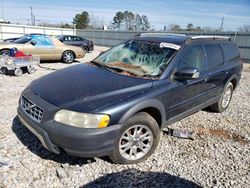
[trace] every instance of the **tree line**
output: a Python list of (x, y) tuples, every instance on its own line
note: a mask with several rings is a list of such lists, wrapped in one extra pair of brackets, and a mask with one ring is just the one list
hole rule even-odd
[[(112, 21), (108, 26), (110, 30), (143, 31), (154, 31), (154, 29), (149, 21), (149, 18), (145, 15), (139, 15), (138, 13), (134, 13), (130, 11), (118, 11), (114, 16)], [(104, 29), (103, 27), (105, 24), (104, 19), (99, 19), (99, 18), (89, 14), (87, 11), (85, 11), (76, 14), (73, 19), (72, 24), (66, 23), (61, 23), (55, 24), (44, 22), (39, 24), (39, 26), (57, 27), (66, 28), (89, 29)], [(197, 32), (213, 32), (224, 31), (220, 28), (215, 28), (207, 27), (195, 26), (191, 23), (189, 23), (184, 27), (179, 26), (181, 25), (175, 24), (170, 24), (163, 27), (165, 28), (159, 29), (164, 31), (165, 32), (184, 32), (188, 31)], [(238, 28), (238, 32), (250, 32), (250, 25), (242, 25), (244, 26)]]
[[(117, 12), (113, 18), (113, 22), (110, 25), (111, 29), (124, 30), (144, 31), (148, 31), (150, 28), (150, 24), (147, 16), (145, 15), (139, 15), (139, 14), (128, 11), (120, 12), (121, 11)], [(101, 27), (97, 22), (98, 22), (97, 18), (96, 18), (92, 16), (91, 20), (88, 12), (84, 11), (81, 13), (76, 14), (74, 18), (73, 19), (73, 24), (75, 24), (77, 29), (96, 28), (97, 26), (97, 29)]]

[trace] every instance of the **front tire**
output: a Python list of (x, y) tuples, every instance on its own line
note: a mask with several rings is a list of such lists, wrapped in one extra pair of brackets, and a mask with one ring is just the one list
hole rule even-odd
[(140, 162), (147, 159), (155, 150), (159, 142), (160, 138), (160, 130), (158, 125), (155, 119), (146, 112), (139, 112), (127, 120), (115, 143), (115, 148), (113, 152), (109, 157), (113, 162), (121, 164), (131, 164)]
[(74, 61), (75, 57), (74, 53), (71, 51), (65, 51), (62, 55), (62, 61), (65, 63), (70, 64)]
[(233, 88), (234, 90), (233, 84), (230, 82), (229, 82), (224, 89), (224, 90), (218, 102), (211, 106), (210, 108), (214, 111), (220, 113), (225, 111), (228, 107), (231, 101), (233, 93)]
[(36, 70), (34, 67), (30, 66), (28, 68), (27, 66), (27, 71), (29, 74), (33, 74)]
[(85, 53), (89, 53), (89, 51), (88, 47), (84, 46), (82, 46), (82, 50), (83, 49)]

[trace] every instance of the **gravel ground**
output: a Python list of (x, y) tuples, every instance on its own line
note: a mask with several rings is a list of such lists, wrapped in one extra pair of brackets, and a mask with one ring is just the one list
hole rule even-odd
[[(24, 127), (20, 123), (16, 117), (16, 111), (18, 99), (23, 89), (33, 80), (43, 75), (50, 74), (53, 70), (38, 68), (37, 72), (31, 75), (25, 74), (20, 77), (0, 75), (0, 187), (240, 187), (245, 188), (250, 186), (250, 96), (250, 69), (248, 64), (244, 70), (240, 85), (234, 94), (232, 102), (228, 110), (222, 114), (218, 114), (205, 111), (201, 111), (170, 126), (173, 128), (194, 131), (194, 140), (190, 140), (180, 139), (168, 136), (163, 130), (161, 137), (161, 141), (157, 150), (147, 161), (133, 165), (117, 165), (112, 163), (106, 158), (93, 158), (87, 159), (67, 156), (66, 154), (58, 155), (52, 153), (43, 148), (39, 141)], [(98, 55), (100, 51), (106, 48), (96, 47), (95, 51), (86, 55), (81, 61), (87, 61)], [(72, 65), (59, 63), (45, 63), (41, 66), (59, 69)]]

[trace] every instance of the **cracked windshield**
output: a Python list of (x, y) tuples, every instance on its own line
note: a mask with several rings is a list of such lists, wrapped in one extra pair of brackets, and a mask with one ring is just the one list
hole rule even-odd
[(107, 67), (123, 73), (127, 73), (135, 76), (144, 77), (159, 77), (165, 69), (169, 61), (173, 55), (176, 50), (171, 48), (164, 48), (166, 47), (161, 48), (159, 43), (146, 42), (144, 41), (130, 40), (115, 47), (105, 53), (96, 59), (94, 61)]

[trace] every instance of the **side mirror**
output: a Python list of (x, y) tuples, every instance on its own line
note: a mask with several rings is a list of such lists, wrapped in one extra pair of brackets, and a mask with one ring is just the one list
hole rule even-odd
[(35, 41), (31, 41), (30, 44), (34, 46), (36, 45), (36, 42)]
[(191, 80), (199, 78), (200, 74), (201, 73), (197, 70), (199, 69), (193, 68), (184, 68), (176, 72), (174, 76), (176, 80), (177, 79), (182, 79)]

